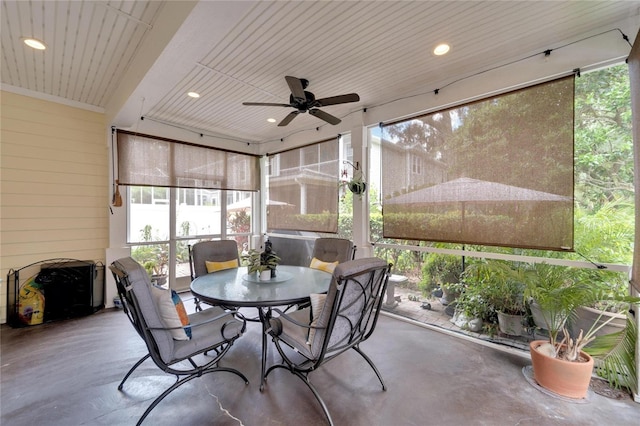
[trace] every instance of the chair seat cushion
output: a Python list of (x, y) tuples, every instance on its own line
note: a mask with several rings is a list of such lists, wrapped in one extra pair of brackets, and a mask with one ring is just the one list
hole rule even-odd
[[(212, 307), (189, 315), (189, 319), (192, 331), (192, 338), (188, 340), (175, 341), (173, 357), (174, 361), (181, 360), (195, 353), (204, 351), (209, 348), (217, 346), (227, 340), (242, 335), (243, 323), (235, 318), (231, 313), (225, 312), (221, 307)], [(221, 318), (211, 321), (215, 317), (219, 315), (223, 315)]]
[(239, 264), (237, 259), (232, 259), (225, 261), (205, 261), (207, 272), (210, 273), (218, 271), (227, 269), (238, 268)]

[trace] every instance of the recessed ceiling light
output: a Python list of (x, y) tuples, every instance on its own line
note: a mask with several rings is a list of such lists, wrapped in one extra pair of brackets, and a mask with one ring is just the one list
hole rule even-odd
[(191, 91), (193, 92), (188, 92), (188, 96), (194, 98), (199, 98), (200, 96), (200, 94), (196, 92)]
[(44, 50), (46, 49), (46, 45), (42, 41), (32, 38), (23, 38), (23, 42), (28, 46), (34, 49), (40, 50)]
[(266, 120), (270, 123), (275, 123), (276, 121), (277, 120), (273, 118), (269, 118)]
[(443, 43), (444, 44), (440, 44), (434, 48), (433, 53), (438, 56), (443, 55), (449, 52), (450, 48), (451, 47), (447, 44)]

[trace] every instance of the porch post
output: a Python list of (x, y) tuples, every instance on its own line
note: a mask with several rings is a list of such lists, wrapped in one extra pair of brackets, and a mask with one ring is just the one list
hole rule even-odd
[[(632, 122), (634, 165), (635, 207), (635, 239), (633, 258), (632, 271), (630, 283), (631, 287), (631, 294), (636, 296), (640, 295), (640, 30), (636, 37), (628, 59), (632, 113)], [(640, 402), (640, 335), (636, 343), (635, 357), (637, 377), (636, 385), (633, 397), (636, 402)], [(640, 304), (636, 304), (634, 309), (636, 325), (640, 331)]]
[(352, 230), (354, 243), (357, 247), (356, 256), (358, 258), (373, 256), (373, 251), (370, 244), (369, 213), (369, 192), (371, 188), (371, 183), (369, 180), (369, 163), (368, 138), (367, 129), (364, 125), (364, 111), (353, 112), (353, 117), (351, 135), (351, 143), (353, 150), (353, 158), (354, 164), (359, 163), (363, 177), (367, 183), (367, 188), (362, 197), (353, 196), (353, 226)]

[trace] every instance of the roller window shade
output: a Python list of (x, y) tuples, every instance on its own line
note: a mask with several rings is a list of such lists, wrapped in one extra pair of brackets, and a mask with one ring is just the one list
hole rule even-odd
[(559, 250), (573, 249), (574, 77), (570, 76), (453, 108), (383, 126), (382, 158), (383, 236), (389, 238)]
[(339, 139), (331, 139), (302, 147), (289, 150), (268, 156), (269, 164), (268, 182), (267, 225), (268, 230), (290, 230), (334, 233), (338, 233), (338, 186), (339, 164)]
[(258, 156), (224, 150), (146, 135), (117, 130), (118, 171), (119, 185), (151, 186), (255, 191), (259, 190), (260, 184), (259, 161)]

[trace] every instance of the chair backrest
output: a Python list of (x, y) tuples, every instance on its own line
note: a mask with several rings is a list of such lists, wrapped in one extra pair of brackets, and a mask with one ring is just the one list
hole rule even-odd
[(159, 365), (169, 362), (172, 358), (175, 343), (171, 332), (165, 328), (160, 315), (159, 309), (152, 295), (151, 283), (148, 275), (143, 266), (130, 257), (117, 259), (110, 265), (124, 309), (136, 330), (144, 340), (153, 359)]
[(189, 251), (191, 274), (191, 280), (208, 273), (206, 262), (224, 262), (236, 259), (241, 266), (238, 248), (236, 241), (230, 240), (213, 240), (199, 242), (189, 247)]
[(371, 257), (344, 262), (336, 266), (323, 308), (317, 320), (316, 326), (325, 328), (316, 330), (311, 346), (311, 353), (318, 358), (318, 364), (324, 358), (336, 355), (368, 339), (375, 327), (389, 276), (391, 265), (376, 257)]
[(283, 237), (277, 237), (269, 236), (269, 240), (272, 244), (272, 247), (275, 252), (281, 259), (279, 263), (280, 265), (309, 266), (311, 259), (312, 245), (310, 240), (295, 239)]
[(337, 261), (341, 263), (352, 260), (354, 259), (356, 247), (354, 246), (353, 242), (347, 239), (322, 237), (315, 240), (312, 257), (324, 262), (333, 262)]

